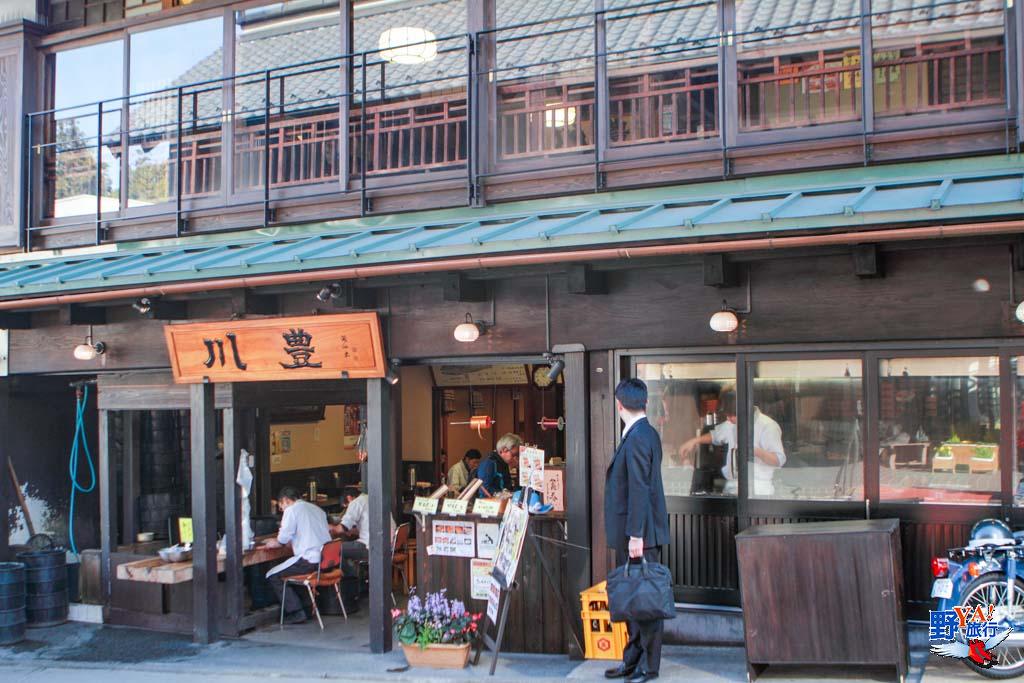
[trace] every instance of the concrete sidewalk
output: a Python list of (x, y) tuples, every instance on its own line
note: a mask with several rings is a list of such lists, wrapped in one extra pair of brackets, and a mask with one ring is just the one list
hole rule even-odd
[[(194, 645), (187, 637), (130, 629), (69, 623), (55, 628), (29, 630), (29, 640), (12, 647), (0, 647), (0, 682), (71, 680), (81, 683), (96, 681), (123, 683), (134, 681), (234, 680), (241, 678), (284, 678), (297, 681), (329, 680), (447, 682), (468, 680), (519, 683), (525, 679), (544, 683), (567, 680), (598, 681), (609, 663), (600, 661), (574, 662), (563, 656), (502, 654), (494, 678), (487, 677), (489, 660), (482, 658), (480, 666), (458, 671), (438, 671), (407, 668), (401, 649), (385, 655), (371, 655), (366, 637), (352, 639), (340, 648), (330, 648), (312, 638), (309, 646), (291, 639), (286, 644), (271, 642), (268, 630), (257, 640), (226, 640), (210, 646)], [(681, 681), (746, 681), (746, 673), (743, 648), (666, 646), (660, 680)], [(893, 674), (886, 670), (846, 670), (822, 667), (770, 668), (759, 681), (894, 681)], [(929, 656), (921, 638), (915, 638), (909, 681), (977, 681), (981, 679), (959, 663)]]

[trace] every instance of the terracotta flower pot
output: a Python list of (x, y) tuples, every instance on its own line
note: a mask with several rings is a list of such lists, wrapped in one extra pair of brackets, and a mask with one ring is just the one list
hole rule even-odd
[(408, 645), (403, 643), (402, 647), (409, 665), (413, 667), (421, 667), (443, 669), (461, 669), (465, 667), (468, 661), (470, 650), (470, 644), (432, 644), (421, 649), (419, 645)]

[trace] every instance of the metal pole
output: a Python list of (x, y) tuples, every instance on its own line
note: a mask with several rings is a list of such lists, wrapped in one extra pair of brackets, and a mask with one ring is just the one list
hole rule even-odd
[[(97, 133), (96, 152), (97, 156), (96, 161), (96, 188), (97, 192), (96, 207), (95, 242), (98, 246), (101, 242), (102, 206), (103, 191), (102, 186), (103, 177), (102, 174), (102, 148), (103, 126), (103, 101), (97, 103)], [(127, 154), (122, 154), (123, 163), (127, 163)]]
[(271, 169), (270, 154), (270, 114), (271, 88), (270, 71), (269, 69), (264, 72), (265, 115), (264, 132), (264, 215), (263, 226), (268, 227), (270, 220), (270, 173)]
[(367, 212), (367, 173), (366, 126), (367, 122), (366, 111), (367, 82), (366, 77), (366, 52), (363, 52), (361, 62), (361, 93), (360, 156), (360, 187), (361, 198), (360, 215), (365, 216)]
[[(177, 90), (176, 158), (176, 197), (175, 230), (176, 237), (180, 237), (182, 232), (182, 183), (183, 177), (182, 146), (183, 104), (182, 99), (183, 91), (181, 86)], [(193, 158), (193, 179), (195, 176), (195, 172), (197, 164), (197, 160)]]
[[(592, 142), (594, 149), (593, 155), (594, 159), (594, 192), (600, 191), (603, 187), (601, 176), (601, 142), (599, 117), (601, 110), (599, 103), (599, 93), (602, 69), (599, 64), (601, 50), (598, 11), (594, 10), (593, 19), (593, 72), (594, 76), (592, 89), (593, 99), (593, 104), (591, 116), (593, 125), (593, 138)], [(566, 125), (569, 117), (566, 113)], [(567, 125), (565, 136), (568, 137)], [(583, 124), (580, 119), (578, 125)], [(603, 14), (600, 20), (604, 20)]]

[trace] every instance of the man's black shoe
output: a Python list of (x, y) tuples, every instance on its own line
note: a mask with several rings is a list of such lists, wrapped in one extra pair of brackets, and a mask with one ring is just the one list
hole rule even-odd
[(623, 663), (618, 666), (605, 671), (605, 678), (609, 679), (626, 678), (630, 677), (635, 672), (635, 667), (626, 667)]
[(291, 625), (304, 624), (307, 620), (306, 614), (302, 609), (295, 612), (287, 614), (284, 621), (285, 624)]
[(628, 679), (627, 683), (644, 683), (658, 678), (659, 674), (656, 672), (650, 673), (638, 670)]

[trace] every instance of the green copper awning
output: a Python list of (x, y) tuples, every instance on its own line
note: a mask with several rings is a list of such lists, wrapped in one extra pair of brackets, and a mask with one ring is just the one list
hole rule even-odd
[(613, 192), (472, 208), (395, 215), (212, 236), (192, 236), (160, 242), (107, 245), (61, 256), (17, 255), (0, 261), (0, 298), (23, 298), (53, 293), (164, 284), (170, 282), (288, 272), (309, 272), (312, 280), (319, 269), (456, 257), (702, 240), (784, 233), (863, 229), (896, 225), (925, 225), (1024, 217), (1024, 164), (1018, 155), (786, 175), (634, 191)]

